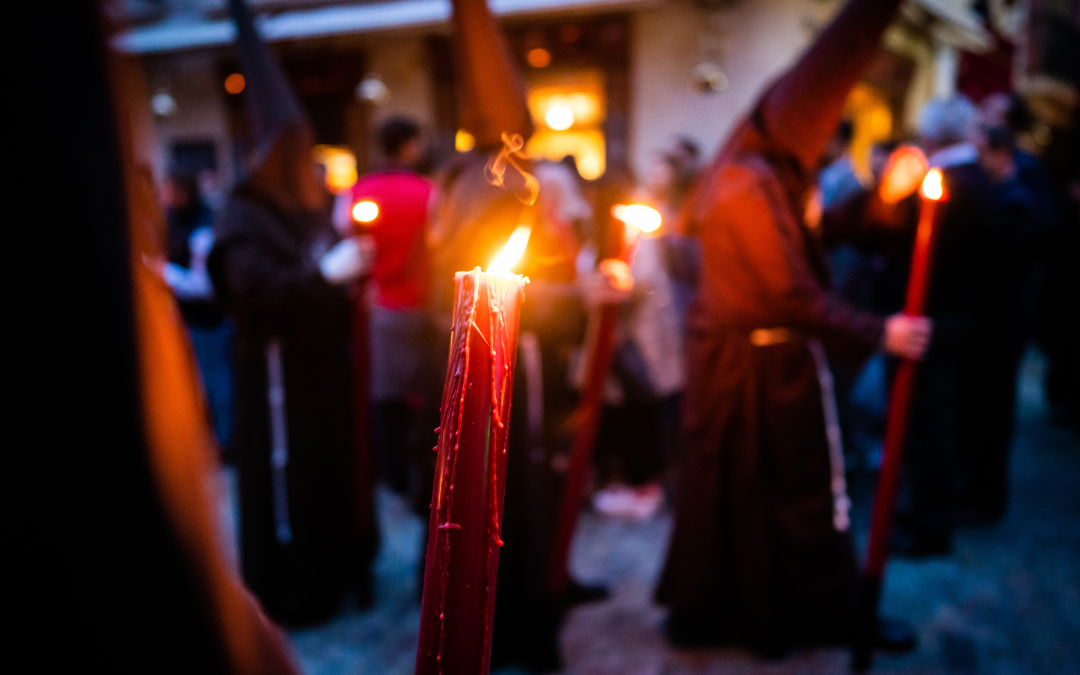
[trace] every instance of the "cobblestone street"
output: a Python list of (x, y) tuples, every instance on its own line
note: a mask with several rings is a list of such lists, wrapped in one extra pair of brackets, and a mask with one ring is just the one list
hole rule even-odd
[[(1042, 362), (1034, 355), (1025, 362), (1013, 470), (1013, 505), (1007, 518), (999, 526), (961, 530), (952, 556), (924, 561), (892, 561), (888, 567), (883, 612), (917, 624), (920, 644), (912, 655), (877, 658), (874, 672), (885, 674), (1080, 674), (1080, 445), (1067, 429), (1050, 426), (1040, 385)], [(572, 562), (579, 580), (609, 584), (613, 593), (607, 601), (579, 607), (569, 614), (562, 633), (562, 652), (570, 675), (807, 674), (847, 673), (848, 654), (841, 650), (816, 650), (768, 664), (737, 650), (676, 651), (668, 647), (659, 629), (665, 611), (651, 603), (652, 588), (660, 570), (672, 521), (669, 510), (642, 524), (605, 519), (590, 511), (584, 512)], [(291, 633), (292, 644), (305, 672), (310, 675), (411, 674), (419, 616), (416, 567), (423, 525), (398, 498), (381, 491), (379, 503), (384, 545), (376, 561), (376, 606), (369, 611), (348, 610), (327, 626)], [(864, 532), (869, 495), (856, 496), (862, 517), (856, 520), (858, 531)]]

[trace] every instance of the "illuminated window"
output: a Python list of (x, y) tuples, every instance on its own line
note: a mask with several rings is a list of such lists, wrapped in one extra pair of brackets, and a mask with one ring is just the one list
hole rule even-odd
[(325, 168), (325, 180), (327, 188), (332, 192), (337, 193), (351, 188), (356, 182), (358, 178), (356, 158), (350, 150), (342, 146), (318, 145), (314, 148), (314, 160)]
[(528, 92), (528, 105), (537, 130), (528, 143), (527, 151), (532, 157), (558, 161), (569, 154), (574, 157), (582, 177), (591, 180), (600, 177), (606, 171), (605, 138), (602, 127), (606, 114), (603, 74), (599, 71), (557, 72), (531, 76)]

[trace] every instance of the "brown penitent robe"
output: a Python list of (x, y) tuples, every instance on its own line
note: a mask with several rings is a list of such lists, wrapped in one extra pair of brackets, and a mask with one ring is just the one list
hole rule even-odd
[(854, 598), (856, 568), (850, 534), (839, 520), (824, 413), (821, 375), (828, 376), (823, 356), (860, 362), (882, 343), (883, 319), (848, 306), (830, 291), (825, 264), (817, 240), (804, 228), (801, 217), (813, 169), (839, 119), (846, 94), (873, 55), (898, 1), (853, 0), (787, 74), (768, 90), (703, 177), (689, 205), (690, 230), (702, 238), (704, 275), (689, 321), (683, 427), (683, 466), (673, 541), (656, 596), (670, 607), (669, 635), (688, 642), (736, 642), (770, 653), (796, 645), (844, 641)]

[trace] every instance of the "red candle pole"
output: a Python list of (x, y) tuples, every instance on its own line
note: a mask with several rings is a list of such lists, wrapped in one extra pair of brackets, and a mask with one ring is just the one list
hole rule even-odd
[[(560, 594), (565, 591), (569, 580), (568, 565), (570, 550), (579, 514), (581, 497), (584, 489), (598, 432), (604, 394), (615, 346), (615, 334), (620, 308), (619, 304), (604, 304), (599, 309), (599, 323), (596, 339), (588, 356), (585, 387), (576, 415), (579, 425), (572, 447), (548, 566), (547, 585), (553, 593)], [(625, 226), (618, 258), (602, 261), (600, 267), (602, 271), (610, 270), (618, 284), (620, 275), (624, 286), (632, 284), (629, 269), (640, 233), (653, 231), (660, 226), (659, 213), (652, 209), (637, 205), (627, 206), (617, 205), (612, 210), (613, 217)]]
[[(863, 585), (857, 617), (853, 668), (861, 673), (870, 667), (877, 622), (881, 587), (887, 556), (893, 510), (897, 493), (910, 408), (918, 361), (902, 358), (891, 386), (883, 450), (883, 464), (880, 472), (871, 523), (868, 551), (863, 571)], [(920, 191), (921, 206), (903, 314), (914, 317), (922, 316), (925, 311), (933, 255), (940, 228), (939, 224), (943, 203), (949, 199), (940, 170), (932, 169), (926, 176)]]
[(417, 675), (488, 674), (499, 553), (501, 520), (505, 482), (506, 452), (518, 334), (519, 307), (527, 280), (515, 274), (482, 271), (478, 268), (455, 275), (456, 296), (449, 362), (442, 401), (436, 474), (432, 499), (416, 668)]

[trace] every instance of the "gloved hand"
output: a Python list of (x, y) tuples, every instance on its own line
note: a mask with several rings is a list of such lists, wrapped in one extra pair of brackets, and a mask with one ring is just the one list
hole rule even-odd
[(373, 238), (369, 236), (357, 236), (344, 239), (328, 251), (319, 261), (319, 269), (324, 278), (332, 285), (343, 285), (353, 281), (369, 271), (374, 262), (375, 246)]

